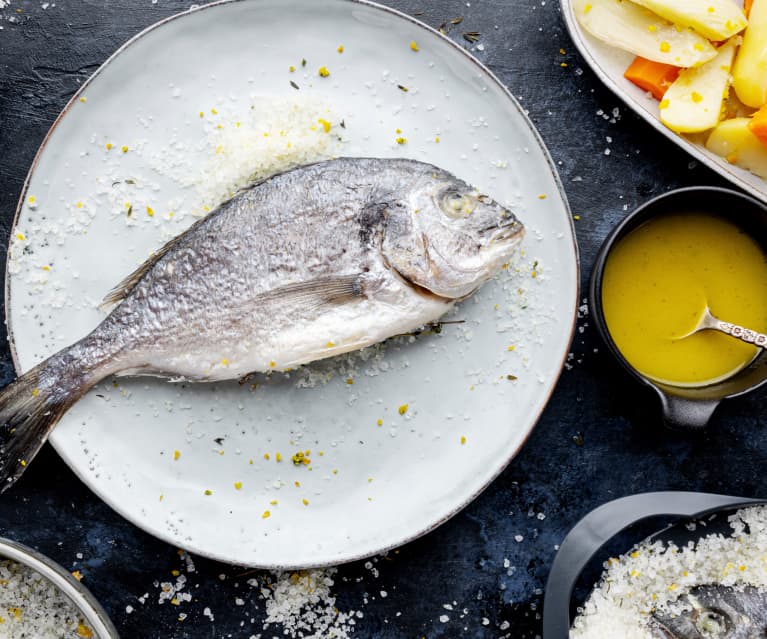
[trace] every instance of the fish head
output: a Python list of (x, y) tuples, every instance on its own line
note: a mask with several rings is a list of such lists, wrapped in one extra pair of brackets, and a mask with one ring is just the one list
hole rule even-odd
[(524, 234), (524, 228), (513, 213), (473, 187), (444, 171), (436, 169), (412, 177), (412, 182), (405, 196), (387, 206), (382, 250), (387, 263), (408, 281), (441, 297), (452, 299), (460, 299), (469, 295), (501, 268), (508, 259)]
[(767, 594), (753, 587), (747, 586), (741, 589), (718, 585), (706, 585), (693, 588), (689, 593), (678, 600), (676, 605), (682, 611), (677, 613), (654, 613), (651, 623), (654, 636), (660, 639), (762, 639), (767, 636)]

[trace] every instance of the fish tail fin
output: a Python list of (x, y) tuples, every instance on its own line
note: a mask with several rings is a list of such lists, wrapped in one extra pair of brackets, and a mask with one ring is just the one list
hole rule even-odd
[(49, 434), (61, 417), (98, 379), (86, 372), (67, 367), (61, 374), (61, 355), (54, 355), (18, 378), (0, 391), (0, 493), (10, 488), (21, 475), (47, 439)]

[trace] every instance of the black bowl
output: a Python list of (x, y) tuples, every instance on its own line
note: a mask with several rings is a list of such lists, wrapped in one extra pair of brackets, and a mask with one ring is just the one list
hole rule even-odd
[[(631, 495), (608, 502), (591, 511), (576, 524), (564, 538), (552, 563), (546, 587), (543, 615), (543, 639), (568, 639), (573, 609), (572, 590), (598, 558), (600, 567), (604, 565), (603, 548), (625, 530), (633, 533), (621, 539), (622, 547), (616, 551), (621, 553), (632, 547), (637, 540), (672, 542), (679, 547), (698, 542), (701, 538), (711, 534), (732, 535), (726, 516), (712, 523), (712, 514), (724, 515), (743, 507), (766, 504), (765, 499), (759, 499), (694, 492), (664, 491)], [(636, 526), (642, 522), (657, 524), (659, 518), (675, 521), (655, 527), (653, 534), (632, 539)], [(705, 518), (704, 526), (689, 527), (688, 523)], [(595, 582), (588, 586), (589, 593)]]
[(753, 390), (767, 382), (767, 350), (763, 350), (748, 366), (726, 379), (706, 386), (694, 387), (676, 386), (651, 380), (642, 375), (623, 357), (611, 337), (605, 322), (601, 296), (604, 265), (612, 247), (628, 233), (651, 218), (673, 213), (694, 212), (718, 215), (732, 222), (756, 240), (767, 254), (767, 206), (754, 198), (728, 189), (713, 187), (689, 187), (668, 192), (651, 200), (634, 210), (615, 228), (602, 245), (593, 269), (589, 291), (591, 315), (602, 338), (615, 357), (634, 378), (655, 390), (661, 401), (664, 422), (670, 427), (693, 429), (705, 427), (714, 410), (723, 399), (737, 396)]

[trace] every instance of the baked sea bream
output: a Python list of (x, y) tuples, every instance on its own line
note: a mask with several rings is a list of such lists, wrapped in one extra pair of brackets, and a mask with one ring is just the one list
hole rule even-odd
[(472, 294), (506, 262), (523, 235), (523, 227), (514, 214), (453, 175), (430, 164), (404, 159), (342, 158), (296, 168), (245, 188), (163, 247), (121, 283), (104, 299), (111, 312), (89, 335), (37, 365), (0, 392), (0, 486), (6, 490), (23, 472), (63, 413), (91, 387), (109, 375), (154, 375), (178, 380), (211, 381), (241, 378), (249, 373), (285, 369), (362, 348), (437, 320), (458, 301)]

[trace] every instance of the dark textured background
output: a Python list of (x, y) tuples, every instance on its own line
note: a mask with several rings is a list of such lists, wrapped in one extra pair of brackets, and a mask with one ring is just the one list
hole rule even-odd
[[(375, 562), (377, 573), (360, 562), (339, 568), (334, 587), (340, 610), (360, 610), (355, 638), (536, 637), (541, 631), (542, 591), (555, 548), (569, 528), (588, 510), (616, 496), (652, 489), (696, 489), (750, 496), (765, 495), (763, 464), (766, 453), (763, 391), (720, 406), (708, 431), (701, 435), (674, 434), (660, 428), (656, 400), (627, 377), (602, 349), (587, 316), (578, 321), (571, 369), (564, 371), (550, 404), (521, 454), (473, 504), (433, 533)], [(461, 33), (476, 31), (485, 49), (474, 53), (511, 89), (539, 130), (559, 170), (574, 214), (582, 262), (583, 291), (600, 242), (627, 211), (650, 197), (682, 185), (725, 183), (629, 112), (587, 69), (568, 38), (557, 1), (487, 0), (387, 0), (388, 4), (435, 26), (461, 15), (464, 19), (448, 36), (469, 48)], [(109, 612), (124, 638), (248, 637), (262, 633), (263, 605), (258, 592), (245, 584), (244, 569), (195, 558), (196, 572), (187, 575), (194, 600), (179, 607), (158, 603), (160, 581), (174, 581), (170, 571), (185, 568), (176, 551), (124, 521), (87, 490), (48, 447), (14, 489), (0, 498), (0, 533), (39, 549), (70, 569), (80, 569), (86, 583)], [(120, 44), (153, 22), (191, 6), (182, 0), (61, 0), (47, 6), (40, 0), (14, 0), (0, 11), (0, 243), (4, 250), (20, 189), (36, 150), (54, 119), (76, 89)], [(3, 330), (0, 326), (0, 381), (7, 383), (14, 375)], [(274, 625), (263, 637), (281, 636), (282, 629)], [(202, 615), (208, 606), (216, 620)], [(144, 605), (136, 599), (149, 592)], [(178, 622), (179, 611), (189, 616)]]

